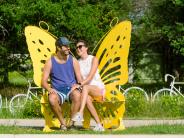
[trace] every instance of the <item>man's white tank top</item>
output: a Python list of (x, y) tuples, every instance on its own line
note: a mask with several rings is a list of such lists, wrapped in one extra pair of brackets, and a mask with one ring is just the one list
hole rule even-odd
[[(90, 55), (87, 55), (89, 56), (85, 59), (84, 60), (80, 59), (79, 58), (79, 63), (81, 72), (83, 79), (86, 79), (89, 74), (91, 69), (94, 56)], [(101, 89), (105, 89), (104, 83), (102, 82), (99, 72), (98, 68), (93, 78), (89, 84), (91, 85), (95, 85), (99, 87)]]

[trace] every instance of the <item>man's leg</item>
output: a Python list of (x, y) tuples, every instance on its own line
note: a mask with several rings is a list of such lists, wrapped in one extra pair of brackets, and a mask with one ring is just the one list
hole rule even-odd
[(77, 90), (75, 90), (71, 92), (70, 96), (71, 102), (72, 100), (71, 111), (71, 117), (73, 117), (73, 115), (77, 113), (79, 111), (81, 98), (81, 93)]
[(52, 94), (49, 94), (49, 102), (53, 111), (59, 120), (61, 124), (61, 125), (65, 125), (66, 126), (64, 119), (62, 115), (62, 112), (61, 107), (59, 103), (60, 103), (60, 100), (58, 94), (54, 93), (50, 93)]

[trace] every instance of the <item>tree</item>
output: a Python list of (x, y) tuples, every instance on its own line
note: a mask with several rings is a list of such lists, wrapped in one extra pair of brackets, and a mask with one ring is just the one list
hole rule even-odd
[(184, 54), (184, 46), (183, 48), (184, 42), (184, 18), (183, 14), (184, 8), (184, 1), (182, 0), (151, 0), (149, 4), (149, 7), (146, 14), (143, 19), (142, 22), (144, 22), (146, 30), (148, 31), (148, 33), (152, 35), (151, 40), (154, 41), (156, 40), (156, 44), (160, 46), (163, 50), (165, 55), (165, 61), (164, 59), (165, 66), (164, 73), (172, 73), (174, 69), (175, 70), (178, 70), (182, 76), (182, 72), (184, 64), (182, 62)]
[(49, 26), (50, 32), (56, 36), (66, 36), (70, 38), (74, 42), (78, 39), (84, 39), (88, 41), (91, 46), (91, 50), (95, 46), (100, 39), (110, 27), (109, 26), (110, 21), (116, 16), (120, 18), (120, 20), (127, 18), (130, 7), (130, 1), (122, 0), (66, 0), (0, 0), (0, 24), (6, 31), (4, 36), (4, 30), (1, 30), (0, 39), (1, 53), (0, 51), (1, 61), (2, 59), (0, 72), (4, 77), (4, 83), (8, 83), (8, 72), (12, 70), (17, 70), (20, 64), (23, 64), (25, 61), (23, 57), (16, 58), (11, 56), (12, 55), (19, 54), (23, 55), (28, 53), (24, 34), (24, 30), (25, 26), (30, 25), (38, 25), (39, 21), (43, 21), (47, 22)]

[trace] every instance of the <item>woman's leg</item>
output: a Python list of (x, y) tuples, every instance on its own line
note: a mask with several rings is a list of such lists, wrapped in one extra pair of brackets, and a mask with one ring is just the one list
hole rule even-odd
[(89, 95), (87, 98), (87, 103), (86, 104), (88, 109), (95, 120), (97, 124), (95, 126), (93, 129), (95, 131), (101, 131), (99, 132), (104, 131), (105, 131), (105, 130), (101, 123), (98, 115), (94, 106), (92, 102), (93, 101), (91, 97)]
[(92, 85), (84, 85), (82, 90), (81, 97), (82, 100), (81, 103), (79, 112), (82, 116), (83, 114), (83, 113), (87, 100), (88, 95), (93, 96), (102, 96), (101, 91), (101, 89), (96, 86)]
[(93, 101), (91, 97), (89, 96), (88, 95), (86, 104), (88, 109), (95, 120), (97, 124), (100, 124), (100, 120), (95, 108), (92, 102)]

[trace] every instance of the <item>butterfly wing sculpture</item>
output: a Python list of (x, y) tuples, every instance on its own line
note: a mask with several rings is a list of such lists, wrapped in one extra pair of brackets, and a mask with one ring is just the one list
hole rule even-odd
[[(123, 94), (118, 90), (117, 86), (122, 85), (126, 83), (128, 79), (128, 55), (130, 44), (131, 23), (128, 21), (124, 21), (114, 26), (109, 32), (103, 40), (97, 52), (96, 56), (99, 60), (99, 66), (100, 74), (102, 79), (105, 84), (106, 89), (106, 93), (105, 97), (107, 102), (100, 103), (98, 102), (94, 103), (101, 120), (103, 123), (105, 128), (120, 127), (125, 128), (120, 122), (122, 120), (125, 109), (125, 100)], [(51, 57), (52, 54), (54, 54), (56, 49), (55, 46), (56, 37), (51, 34), (47, 30), (34, 26), (27, 26), (25, 29), (25, 34), (29, 52), (33, 63), (34, 75), (34, 81), (36, 85), (41, 87), (42, 69), (46, 60)], [(49, 107), (48, 100), (48, 95), (46, 94), (42, 96), (41, 103), (41, 109), (43, 114), (45, 118), (45, 124), (44, 131), (47, 132), (51, 131), (50, 127), (59, 127), (59, 121), (53, 118), (54, 115)], [(84, 116), (85, 120), (83, 124), (84, 127), (89, 127), (90, 119), (90, 115), (88, 111)], [(63, 108), (64, 112), (64, 116), (70, 116), (70, 107), (66, 104)]]
[[(33, 77), (34, 81), (37, 86), (41, 87), (41, 81), (43, 68), (46, 60), (50, 58), (52, 54), (54, 54), (56, 50), (55, 44), (56, 38), (56, 37), (49, 33), (48, 30), (45, 30), (40, 27), (34, 26), (27, 26), (25, 29), (26, 43), (27, 41), (28, 48), (31, 58), (33, 65), (34, 76)], [(42, 97), (40, 102), (41, 104), (41, 111), (45, 119), (45, 126), (43, 130), (45, 132), (50, 132), (53, 130), (49, 128), (51, 127), (59, 127), (60, 125), (59, 121), (53, 117), (54, 115), (49, 105), (48, 100), (48, 94), (46, 93), (44, 93)], [(65, 113), (67, 114), (67, 109)]]
[(106, 89), (105, 101), (107, 101), (102, 104), (104, 105), (96, 104), (96, 106), (97, 110), (103, 124), (105, 128), (111, 128), (124, 129), (124, 125), (123, 125), (121, 120), (122, 120), (125, 110), (125, 99), (123, 94), (119, 91), (118, 86), (121, 85), (125, 84), (128, 80), (128, 56), (130, 44), (131, 28), (131, 22), (127, 21), (123, 21), (114, 26), (108, 33), (102, 42), (98, 49), (96, 56), (99, 60), (99, 69), (101, 78), (105, 85)]
[(35, 26), (27, 26), (25, 29), (26, 43), (27, 41), (28, 48), (31, 58), (33, 65), (34, 76), (34, 81), (37, 86), (41, 87), (41, 84), (42, 70), (44, 66), (46, 60), (51, 57), (51, 55), (55, 53), (56, 47), (55, 49), (55, 44), (56, 38), (46, 30), (40, 28)]
[(110, 97), (110, 93), (116, 95), (118, 91), (117, 86), (117, 85), (121, 85), (125, 84), (128, 80), (128, 56), (130, 44), (131, 28), (131, 22), (127, 21), (123, 21), (114, 26), (104, 39), (101, 44), (97, 52), (96, 57), (98, 57), (99, 61), (99, 66), (100, 74), (102, 79), (105, 84), (107, 93), (106, 94), (106, 99), (109, 100), (119, 100), (117, 99), (122, 100), (122, 94), (118, 93), (120, 94), (119, 96), (115, 96), (114, 99), (112, 95)]

